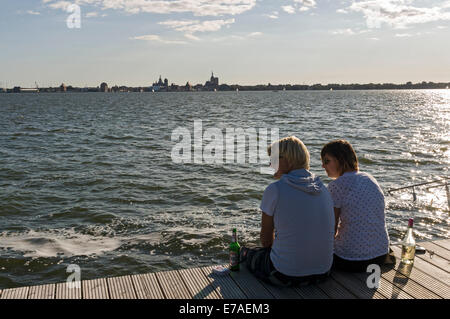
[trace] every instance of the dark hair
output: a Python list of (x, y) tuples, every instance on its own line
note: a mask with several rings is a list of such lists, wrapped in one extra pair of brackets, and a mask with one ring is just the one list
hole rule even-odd
[(349, 142), (345, 140), (335, 140), (328, 143), (322, 148), (321, 153), (322, 160), (325, 156), (327, 154), (334, 157), (338, 162), (341, 170), (340, 175), (347, 171), (354, 171), (358, 170), (358, 160), (355, 152), (353, 148)]

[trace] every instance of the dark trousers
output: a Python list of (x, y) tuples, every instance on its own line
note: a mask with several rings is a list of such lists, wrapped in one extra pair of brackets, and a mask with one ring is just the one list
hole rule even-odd
[(348, 260), (342, 258), (334, 254), (332, 270), (333, 269), (349, 272), (366, 272), (368, 266), (372, 264), (376, 264), (380, 266), (395, 266), (396, 260), (392, 250), (390, 249), (388, 254), (383, 255), (369, 260), (356, 261)]
[(253, 248), (241, 247), (240, 262), (245, 263), (248, 270), (258, 278), (268, 283), (279, 286), (286, 286), (284, 287), (306, 285), (322, 281), (328, 277), (330, 273), (306, 276), (299, 277), (287, 276), (276, 270), (270, 258), (271, 247), (265, 248), (259, 247)]

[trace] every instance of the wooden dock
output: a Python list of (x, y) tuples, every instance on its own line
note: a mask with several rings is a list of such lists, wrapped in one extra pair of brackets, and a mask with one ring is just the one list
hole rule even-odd
[[(224, 276), (219, 276), (212, 274), (212, 266), (207, 267), (178, 270), (81, 281), (81, 288), (69, 288), (65, 282), (54, 284), (0, 290), (0, 299), (450, 299), (450, 239), (419, 243), (427, 250), (426, 255), (416, 255), (413, 267), (409, 269), (400, 263), (400, 255), (401, 249), (398, 245), (392, 247), (397, 258), (397, 263), (394, 269), (383, 269), (378, 288), (368, 288), (366, 283), (369, 273), (362, 273), (356, 274), (333, 271), (330, 278), (320, 284), (291, 288), (281, 288), (272, 286), (256, 279), (243, 266), (239, 272), (233, 272)], [(432, 259), (429, 251), (433, 251)]]

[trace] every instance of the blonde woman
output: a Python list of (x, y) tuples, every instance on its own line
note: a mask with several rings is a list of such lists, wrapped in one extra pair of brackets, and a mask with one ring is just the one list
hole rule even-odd
[(250, 249), (244, 247), (241, 252), (241, 261), (245, 260), (250, 271), (260, 278), (276, 285), (288, 286), (306, 282), (310, 283), (327, 277), (331, 268), (333, 259), (334, 219), (332, 199), (327, 189), (318, 178), (309, 172), (310, 154), (301, 140), (294, 136), (290, 136), (277, 141), (267, 149), (272, 162), (278, 161), (278, 169), (274, 176), (278, 181), (270, 184), (264, 192), (261, 204), (262, 218), (260, 237), (262, 248)]

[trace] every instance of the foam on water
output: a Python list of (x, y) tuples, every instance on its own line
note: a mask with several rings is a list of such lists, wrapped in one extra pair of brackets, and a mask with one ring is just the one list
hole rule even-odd
[(5, 232), (0, 234), (0, 250), (11, 250), (23, 253), (24, 257), (38, 258), (39, 257), (67, 257), (80, 256), (101, 255), (107, 252), (113, 251), (120, 247), (122, 241), (118, 238), (96, 237), (78, 233), (72, 229), (68, 230), (34, 231), (33, 230), (23, 233), (9, 233)]

